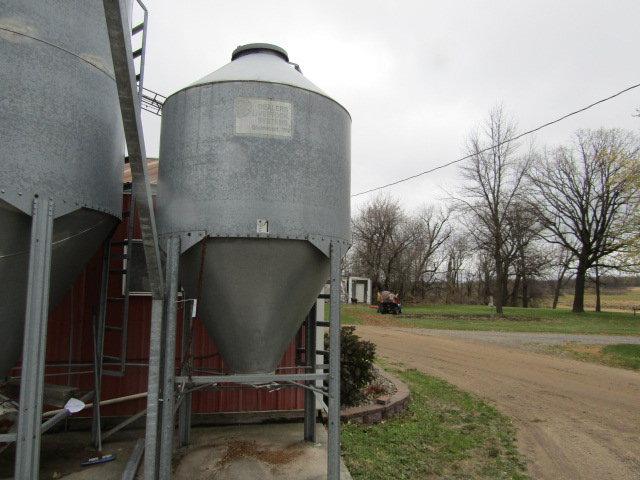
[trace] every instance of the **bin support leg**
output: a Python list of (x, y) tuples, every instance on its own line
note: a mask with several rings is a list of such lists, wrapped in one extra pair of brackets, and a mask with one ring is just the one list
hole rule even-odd
[(171, 476), (171, 463), (173, 451), (174, 419), (175, 387), (175, 362), (177, 302), (179, 261), (180, 253), (180, 236), (167, 239), (167, 254), (165, 292), (166, 313), (164, 342), (163, 395), (159, 476), (160, 480), (169, 480)]
[(94, 406), (92, 414), (92, 442), (97, 451), (101, 453), (102, 447), (101, 414), (100, 402), (101, 400), (101, 388), (103, 364), (104, 346), (104, 338), (106, 321), (108, 289), (108, 283), (110, 264), (110, 238), (103, 243), (103, 256), (100, 295), (100, 301), (98, 314), (93, 323), (94, 335)]
[(33, 200), (30, 244), (24, 338), (21, 376), (18, 425), (16, 443), (15, 479), (24, 480), (38, 479), (39, 474), (41, 427), (46, 348), (47, 324), (48, 316), (54, 205), (52, 199), (36, 196)]
[[(183, 393), (183, 397), (179, 409), (179, 447), (187, 446), (190, 442), (192, 403), (192, 393)], [(185, 302), (182, 329), (182, 355), (183, 361), (190, 357), (193, 342), (189, 340), (191, 333), (195, 306), (193, 302), (189, 302), (191, 308), (187, 308), (187, 304)], [(187, 376), (187, 371), (183, 364), (181, 374)]]
[(144, 470), (145, 480), (156, 480), (158, 468), (158, 441), (160, 417), (160, 375), (162, 356), (163, 304), (163, 299), (153, 298), (152, 303), (150, 337), (150, 345), (148, 379), (147, 411), (146, 422), (144, 464)]
[(328, 480), (339, 480), (340, 476), (340, 362), (340, 327), (341, 263), (342, 249), (340, 244), (331, 243), (330, 256), (330, 331), (329, 346), (330, 350), (329, 361), (330, 370), (329, 385), (328, 428)]

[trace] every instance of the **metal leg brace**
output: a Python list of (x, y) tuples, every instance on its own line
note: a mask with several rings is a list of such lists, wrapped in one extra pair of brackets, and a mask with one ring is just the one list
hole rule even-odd
[(39, 472), (41, 429), (47, 329), (53, 224), (53, 201), (49, 198), (35, 196), (33, 203), (25, 323), (20, 393), (20, 401), (16, 444), (15, 479), (26, 480), (38, 479)]
[(340, 476), (340, 461), (341, 457), (340, 438), (340, 364), (341, 348), (340, 331), (341, 327), (340, 322), (341, 267), (342, 245), (332, 242), (330, 253), (330, 319), (329, 346), (330, 350), (329, 359), (330, 372), (329, 383), (328, 428), (328, 460), (327, 479), (332, 480), (338, 480)]
[[(187, 446), (190, 442), (192, 407), (192, 393), (182, 392), (182, 397), (179, 409), (179, 447)], [(182, 354), (183, 362), (190, 356), (193, 343), (190, 338), (193, 322), (194, 310), (195, 306), (192, 301), (187, 304), (185, 301), (183, 312), (182, 335)], [(182, 368), (181, 375), (185, 375), (188, 373), (183, 363)], [(187, 305), (191, 306), (188, 309)]]
[[(315, 303), (307, 316), (305, 332), (305, 363), (308, 368), (306, 373), (316, 373), (316, 307)], [(306, 389), (304, 395), (304, 440), (310, 442), (316, 442), (316, 393), (310, 389)], [(310, 386), (315, 386), (314, 382), (306, 382)]]

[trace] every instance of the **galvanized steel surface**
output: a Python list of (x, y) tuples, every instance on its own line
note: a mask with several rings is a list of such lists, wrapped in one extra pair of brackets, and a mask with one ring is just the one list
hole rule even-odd
[[(346, 110), (307, 80), (286, 61), (280, 51), (269, 51), (262, 48), (258, 50), (249, 50), (226, 66), (169, 97), (163, 107), (158, 193), (158, 230), (161, 235), (181, 235), (184, 254), (181, 278), (188, 297), (197, 298), (200, 316), (219, 347), (228, 366), (234, 373), (268, 373), (274, 370), (285, 348), (308, 312), (329, 273), (329, 241), (348, 243), (350, 238), (350, 117)], [(194, 245), (206, 241), (206, 256), (201, 245)]]
[(56, 218), (80, 207), (86, 207), (119, 217), (121, 213), (121, 184), (124, 149), (123, 132), (102, 4), (99, 0), (68, 2), (29, 0), (4, 0), (0, 12), (0, 80), (3, 101), (0, 110), (0, 136), (2, 143), (0, 162), (0, 198), (30, 215), (31, 201), (35, 194), (50, 196), (54, 201)]
[[(0, 200), (0, 278), (3, 284), (12, 287), (0, 289), (0, 331), (5, 340), (0, 351), (0, 376), (4, 376), (15, 364), (21, 352), (24, 326), (25, 302), (29, 256), (30, 217)], [(117, 223), (115, 218), (105, 214), (86, 209), (81, 209), (54, 220), (53, 233), (52, 260), (49, 301), (52, 309), (62, 298), (86, 263), (95, 253), (102, 241)]]
[[(158, 193), (158, 221), (160, 234), (199, 232), (222, 237), (253, 237), (306, 239), (310, 236), (321, 236), (350, 241), (350, 117), (339, 104), (314, 91), (275, 82), (217, 80), (188, 88), (168, 97), (163, 110)], [(262, 113), (255, 109), (289, 108), (290, 124), (273, 127), (264, 134), (237, 133), (243, 116), (254, 116), (258, 121)], [(283, 66), (290, 75), (305, 79), (279, 56), (265, 53), (245, 55), (231, 63), (245, 62), (257, 69), (258, 80), (263, 63)], [(260, 218), (268, 221), (268, 234), (258, 232), (257, 223)], [(265, 125), (279, 118), (265, 111)], [(286, 124), (286, 113), (278, 119)], [(192, 244), (199, 238), (194, 234)]]
[(124, 141), (102, 4), (99, 0), (71, 2), (4, 0), (0, 12), (0, 83), (3, 101), (0, 110), (0, 226), (0, 281), (13, 286), (0, 292), (0, 332), (8, 339), (0, 354), (0, 376), (13, 366), (20, 352), (24, 320), (24, 301), (26, 290), (31, 204), (35, 195), (52, 198), (54, 205), (53, 243), (50, 303), (54, 306), (121, 216)]
[[(228, 239), (207, 239), (206, 254), (203, 260), (201, 245), (196, 245), (183, 255), (182, 268), (182, 282), (187, 298), (198, 298), (198, 281), (201, 281), (201, 294), (198, 301), (198, 311), (209, 333), (215, 341), (226, 363), (234, 373), (272, 373), (276, 368), (284, 351), (316, 299), (329, 274), (329, 260), (310, 243), (294, 240)], [(199, 274), (202, 259), (203, 263), (202, 279)]]

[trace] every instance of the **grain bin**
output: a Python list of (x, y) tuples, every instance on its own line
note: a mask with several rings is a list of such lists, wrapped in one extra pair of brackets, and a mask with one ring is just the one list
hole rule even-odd
[(35, 195), (50, 197), (55, 203), (51, 270), (50, 307), (60, 300), (88, 259), (93, 255), (116, 224), (121, 213), (124, 142), (121, 119), (102, 1), (62, 2), (34, 0), (10, 0), (2, 2), (0, 13), (0, 84), (2, 89), (0, 115), (0, 277), (4, 287), (0, 290), (0, 327), (4, 340), (0, 355), (0, 375), (5, 375), (16, 362), (21, 350), (24, 322), (32, 202)]
[(237, 373), (266, 373), (274, 371), (284, 351), (328, 278), (329, 268), (329, 241), (348, 243), (350, 236), (350, 116), (344, 108), (303, 76), (282, 48), (268, 44), (251, 44), (236, 48), (229, 64), (170, 96), (163, 106), (158, 193), (158, 228), (161, 236), (181, 236), (181, 281), (188, 298), (198, 298), (198, 311), (230, 371)]

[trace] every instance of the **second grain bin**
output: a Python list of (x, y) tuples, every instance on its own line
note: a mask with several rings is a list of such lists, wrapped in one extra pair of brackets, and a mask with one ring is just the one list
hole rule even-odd
[(54, 202), (49, 304), (52, 308), (64, 295), (84, 266), (117, 224), (121, 215), (124, 136), (103, 5), (100, 0), (76, 2), (45, 2), (37, 0), (11, 0), (0, 2), (0, 283), (0, 333), (4, 341), (0, 352), (0, 376), (5, 376), (16, 363), (22, 349), (27, 290), (32, 206), (35, 196), (51, 198)]
[(199, 315), (218, 347), (229, 370), (236, 373), (265, 373), (274, 371), (288, 345), (327, 279), (329, 271), (328, 245), (330, 241), (348, 242), (350, 237), (350, 116), (344, 108), (304, 77), (280, 47), (267, 44), (251, 44), (236, 48), (229, 64), (170, 96), (163, 106), (158, 195), (158, 220), (160, 236), (180, 235), (182, 239), (181, 280), (187, 298), (197, 298)]

